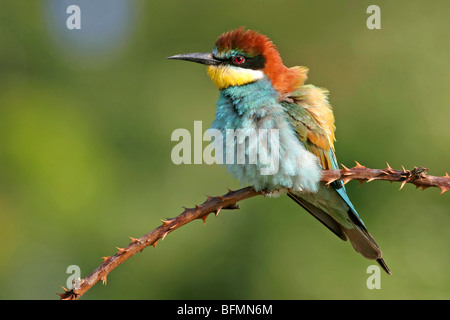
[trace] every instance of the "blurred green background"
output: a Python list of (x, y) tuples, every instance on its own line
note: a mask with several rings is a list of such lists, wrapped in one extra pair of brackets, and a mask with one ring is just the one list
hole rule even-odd
[[(449, 1), (316, 1), (142, 1), (49, 1), (3, 0), (0, 5), (0, 299), (57, 299), (70, 274), (65, 273), (69, 265), (79, 265), (83, 278), (102, 262), (101, 257), (111, 255), (129, 243), (128, 236), (139, 237), (161, 224), (159, 219), (179, 215), (182, 207), (204, 202), (204, 194), (220, 195), (241, 186), (218, 165), (174, 165), (171, 161), (171, 133), (179, 127), (192, 131), (194, 120), (201, 120), (205, 131), (213, 119), (218, 92), (205, 73), (204, 66), (164, 59), (177, 53), (210, 51), (221, 32), (243, 25), (268, 35), (276, 43), (287, 66), (302, 65), (311, 68), (308, 82), (330, 89), (337, 125), (337, 161), (351, 167), (355, 160), (369, 167), (384, 168), (387, 160), (393, 168), (426, 166), (434, 176), (450, 171), (450, 70)], [(194, 221), (166, 237), (155, 250), (151, 246), (110, 273), (107, 286), (96, 284), (82, 299), (450, 299), (450, 194), (439, 195), (440, 189), (416, 190), (411, 184), (398, 191), (399, 183), (374, 182), (360, 186), (358, 182), (349, 182), (347, 191), (367, 226), (380, 245), (394, 276), (382, 274), (380, 291), (366, 289), (367, 267), (373, 263), (354, 252), (349, 242), (343, 242), (286, 197), (275, 199), (256, 197), (240, 203), (240, 210), (209, 217), (205, 227), (202, 221)], [(81, 7), (81, 30), (68, 30), (66, 8), (72, 3)], [(381, 30), (368, 30), (366, 8), (373, 3), (381, 7)]]

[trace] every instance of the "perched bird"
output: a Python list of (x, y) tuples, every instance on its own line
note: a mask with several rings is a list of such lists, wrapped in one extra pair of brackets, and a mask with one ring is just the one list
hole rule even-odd
[[(207, 65), (207, 73), (218, 88), (220, 93), (216, 106), (216, 115), (211, 127), (220, 130), (225, 136), (226, 130), (277, 129), (279, 168), (272, 174), (261, 174), (262, 163), (225, 163), (227, 170), (244, 184), (248, 184), (259, 190), (269, 193), (282, 190), (291, 198), (343, 240), (349, 239), (354, 249), (368, 259), (376, 260), (389, 275), (390, 271), (382, 257), (381, 249), (366, 228), (349, 198), (341, 180), (335, 181), (328, 186), (320, 181), (321, 171), (338, 169), (334, 146), (335, 136), (334, 114), (328, 100), (328, 92), (324, 89), (306, 83), (308, 69), (304, 67), (295, 67), (289, 68), (285, 66), (275, 46), (265, 35), (241, 27), (220, 35), (211, 53), (197, 53), (181, 54), (169, 57), (169, 59), (185, 60)], [(233, 142), (226, 144), (225, 153), (235, 153), (234, 148), (244, 147), (247, 156), (255, 147), (251, 142), (233, 138)]]

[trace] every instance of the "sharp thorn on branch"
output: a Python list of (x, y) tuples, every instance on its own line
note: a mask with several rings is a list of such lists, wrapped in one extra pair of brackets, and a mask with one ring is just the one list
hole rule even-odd
[(117, 247), (115, 248), (119, 251), (118, 252), (119, 255), (127, 251), (126, 249)]
[(164, 227), (169, 225), (171, 223), (167, 220), (160, 219), (163, 224)]
[(357, 161), (355, 159), (356, 166), (353, 168), (366, 168), (366, 167), (362, 165)]
[(135, 238), (131, 237), (128, 238), (131, 240), (131, 244), (139, 242), (139, 240)]
[(169, 232), (170, 231), (165, 231), (167, 232), (164, 232), (161, 238), (161, 240), (164, 240), (166, 236)]
[(399, 190), (403, 190), (402, 189), (407, 182), (407, 180), (405, 180), (401, 182), (401, 186), (400, 186)]

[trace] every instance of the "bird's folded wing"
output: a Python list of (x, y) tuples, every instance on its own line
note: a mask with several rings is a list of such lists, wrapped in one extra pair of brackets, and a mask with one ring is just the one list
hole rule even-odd
[(283, 102), (292, 124), (297, 133), (298, 137), (303, 143), (308, 150), (317, 156), (324, 170), (330, 170), (337, 169), (336, 159), (334, 152), (335, 131), (334, 118), (331, 106), (328, 102), (327, 91), (312, 85), (303, 85), (289, 95), (289, 101)]

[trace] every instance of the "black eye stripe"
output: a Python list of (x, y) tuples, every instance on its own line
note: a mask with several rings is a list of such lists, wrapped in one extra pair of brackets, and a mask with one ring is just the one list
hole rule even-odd
[(265, 62), (265, 58), (261, 55), (259, 55), (254, 57), (248, 58), (244, 57), (245, 61), (242, 63), (237, 64), (232, 60), (230, 64), (241, 67), (242, 68), (253, 69), (255, 70), (264, 69)]
[(264, 69), (265, 63), (266, 61), (263, 55), (257, 55), (259, 56), (252, 57), (248, 57), (242, 56), (246, 60), (242, 63), (238, 63), (234, 62), (234, 57), (230, 59), (221, 59), (216, 57), (214, 58), (221, 61), (225, 64), (236, 66), (243, 68), (257, 70)]

